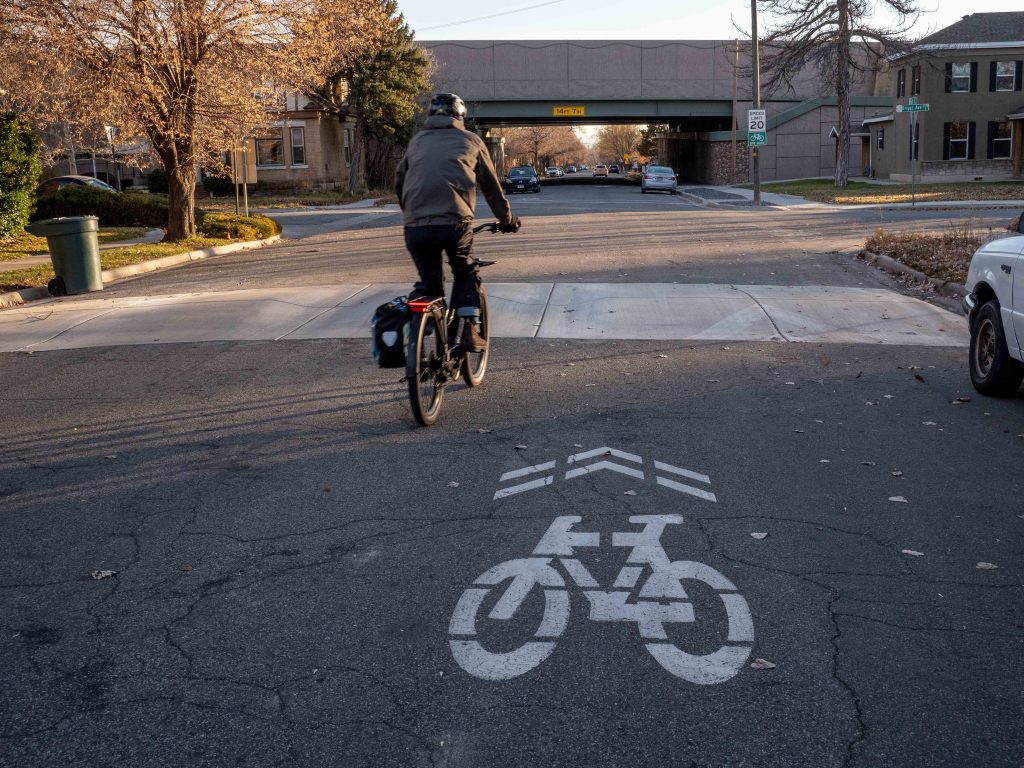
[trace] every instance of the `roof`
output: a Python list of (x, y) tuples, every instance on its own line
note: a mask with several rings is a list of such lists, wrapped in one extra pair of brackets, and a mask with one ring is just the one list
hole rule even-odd
[(984, 43), (1016, 43), (1024, 48), (1024, 12), (992, 12), (990, 13), (975, 13), (964, 16), (961, 20), (919, 41), (920, 46), (949, 46), (968, 45), (974, 47)]

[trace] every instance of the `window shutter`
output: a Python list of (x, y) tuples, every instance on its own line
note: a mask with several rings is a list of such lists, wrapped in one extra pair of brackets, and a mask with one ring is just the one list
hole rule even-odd
[(987, 159), (994, 159), (994, 143), (997, 123), (993, 121), (989, 121), (988, 124), (987, 153)]
[(995, 61), (990, 62), (989, 85), (989, 91), (992, 92), (996, 91), (997, 77), (997, 62)]
[(948, 122), (943, 124), (943, 160), (949, 160), (949, 145), (951, 129), (951, 126)]
[(971, 62), (970, 67), (970, 92), (977, 92), (978, 62)]
[(1024, 61), (1019, 60), (1015, 62), (1015, 91), (1022, 91), (1022, 80), (1024, 80)]
[(948, 61), (945, 65), (945, 92), (950, 94), (952, 83), (952, 63)]
[(975, 159), (975, 121), (968, 122), (968, 159), (971, 160)]

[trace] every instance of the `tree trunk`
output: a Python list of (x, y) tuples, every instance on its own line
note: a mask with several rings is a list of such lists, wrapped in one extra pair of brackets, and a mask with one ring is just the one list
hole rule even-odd
[(196, 171), (194, 163), (183, 163), (164, 159), (164, 165), (167, 176), (168, 190), (168, 225), (164, 241), (173, 242), (196, 236), (195, 203), (195, 193)]
[(358, 119), (352, 136), (351, 161), (349, 172), (349, 192), (356, 192), (361, 191), (365, 185), (363, 173), (364, 164), (363, 159), (366, 140), (366, 128), (362, 119)]
[(851, 27), (850, 23), (849, 0), (838, 0), (837, 7), (839, 17), (836, 83), (837, 104), (839, 120), (835, 177), (835, 186), (841, 188), (847, 187), (849, 178), (850, 133), (850, 74), (851, 68), (850, 51)]

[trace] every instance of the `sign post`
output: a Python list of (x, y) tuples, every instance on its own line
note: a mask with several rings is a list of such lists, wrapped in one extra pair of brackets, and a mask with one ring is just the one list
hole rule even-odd
[[(752, 112), (760, 112), (763, 121), (765, 113), (761, 108), (759, 47), (757, 16), (757, 0), (751, 0), (752, 90), (752, 105), (753, 109), (748, 112), (748, 121)], [(752, 144), (750, 140), (751, 134), (748, 128), (748, 146), (752, 146), (752, 171), (754, 186), (754, 205), (761, 206), (761, 200), (759, 154), (758, 147), (766, 143), (766, 131), (760, 134), (765, 140), (760, 144)]]
[(930, 104), (918, 104), (916, 96), (911, 96), (908, 103), (904, 105), (897, 105), (895, 110), (899, 113), (909, 113), (911, 117), (911, 127), (910, 140), (912, 167), (912, 207), (916, 207), (916, 177), (919, 171), (919, 149), (917, 139), (918, 134), (917, 123), (917, 116), (919, 112), (926, 112), (930, 110)]

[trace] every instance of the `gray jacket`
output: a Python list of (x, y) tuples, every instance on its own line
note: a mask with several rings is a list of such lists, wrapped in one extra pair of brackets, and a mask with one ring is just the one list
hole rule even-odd
[(500, 223), (511, 223), (511, 210), (485, 144), (479, 136), (464, 129), (462, 122), (446, 116), (435, 115), (428, 118), (424, 129), (413, 137), (397, 169), (395, 189), (404, 215), (404, 226), (456, 224), (473, 221), (477, 183)]

